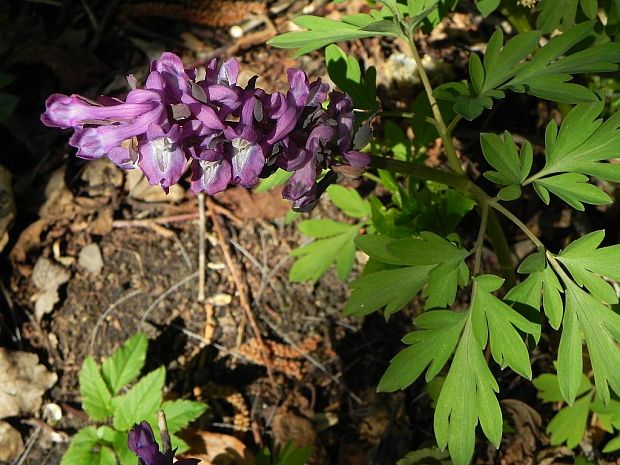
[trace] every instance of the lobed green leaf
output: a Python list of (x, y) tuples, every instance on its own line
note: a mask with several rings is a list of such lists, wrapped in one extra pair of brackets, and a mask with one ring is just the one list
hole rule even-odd
[(147, 351), (148, 340), (145, 334), (141, 333), (137, 333), (131, 337), (118, 349), (114, 352), (112, 356), (105, 360), (102, 365), (102, 375), (107, 385), (113, 394), (117, 394), (121, 388), (133, 381), (137, 378), (144, 365)]
[(92, 357), (88, 356), (83, 363), (79, 375), (80, 392), (84, 409), (93, 420), (104, 420), (110, 416), (112, 412), (111, 406), (112, 398), (111, 394), (101, 374), (98, 366)]

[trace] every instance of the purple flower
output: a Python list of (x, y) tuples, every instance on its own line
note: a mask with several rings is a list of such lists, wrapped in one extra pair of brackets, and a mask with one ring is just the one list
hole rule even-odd
[[(156, 441), (150, 424), (146, 421), (142, 421), (139, 425), (135, 425), (129, 432), (128, 437), (128, 447), (132, 452), (138, 456), (140, 465), (172, 465), (174, 457), (174, 450), (163, 453), (159, 451), (159, 447)], [(185, 459), (173, 462), (178, 465), (196, 465), (201, 461), (198, 459)]]
[(139, 154), (138, 165), (145, 175), (150, 184), (160, 184), (167, 193), (170, 186), (177, 183), (180, 179), (185, 169), (186, 161), (185, 153), (181, 146), (181, 128), (176, 124), (166, 131), (156, 124), (151, 124), (146, 131), (146, 137), (142, 139), (138, 150)]
[(318, 79), (311, 83), (303, 70), (288, 69), (289, 90), (285, 93), (268, 93), (256, 86), (256, 75), (243, 89), (237, 84), (240, 68), (237, 59), (228, 60), (218, 68), (216, 59), (205, 67), (187, 71), (179, 57), (171, 53), (165, 53), (152, 63), (144, 88), (138, 90), (135, 78), (128, 77), (131, 89), (125, 101), (107, 97), (99, 97), (96, 102), (77, 95), (54, 94), (48, 98), (41, 121), (48, 126), (74, 129), (69, 143), (78, 149), (77, 156), (88, 159), (107, 156), (122, 169), (140, 169), (151, 184), (159, 184), (167, 192), (170, 186), (180, 181), (187, 169), (191, 168), (190, 189), (212, 195), (226, 189), (230, 185), (253, 187), (261, 176), (267, 176), (278, 167), (294, 172), (283, 192), (284, 197), (292, 200), (294, 209), (306, 210), (312, 207), (334, 176), (324, 177), (317, 181), (326, 168), (344, 173), (361, 173), (370, 160), (368, 156), (356, 150), (353, 141), (354, 114), (352, 102), (345, 93), (332, 92), (327, 110), (322, 105), (328, 97), (329, 86)]
[[(71, 113), (70, 118), (66, 122), (78, 120), (78, 123), (73, 125), (75, 132), (68, 143), (78, 149), (77, 156), (82, 158), (91, 159), (101, 158), (113, 149), (120, 146), (126, 140), (136, 136), (143, 135), (151, 124), (163, 124), (166, 120), (165, 109), (157, 93), (146, 90), (134, 90), (128, 94), (126, 102), (109, 107), (84, 108), (78, 103), (79, 108), (72, 113), (65, 108), (59, 113), (54, 111), (57, 107), (52, 106), (43, 114), (58, 122)], [(104, 112), (99, 108), (106, 108), (107, 118), (94, 121), (89, 117), (95, 114), (102, 117)], [(136, 104), (141, 104), (142, 113), (138, 113)], [(76, 112), (81, 112), (81, 116), (77, 116)]]

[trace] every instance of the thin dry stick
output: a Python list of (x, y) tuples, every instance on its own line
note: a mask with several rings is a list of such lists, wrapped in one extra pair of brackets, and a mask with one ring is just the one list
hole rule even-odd
[(140, 326), (142, 326), (146, 321), (151, 312), (169, 295), (176, 291), (176, 290), (190, 281), (194, 279), (198, 276), (198, 272), (195, 272), (176, 283), (169, 288), (157, 297), (155, 301), (151, 304), (143, 314), (140, 321)]
[(94, 351), (94, 347), (99, 329), (106, 317), (120, 305), (127, 300), (137, 295), (142, 294), (141, 290), (135, 289), (137, 290), (133, 290), (121, 297), (110, 305), (108, 307), (102, 314), (98, 320), (92, 332), (89, 347), (89, 354), (93, 355)]
[(239, 294), (241, 305), (251, 326), (260, 349), (270, 382), (275, 388), (276, 384), (273, 375), (273, 371), (270, 358), (251, 308), (247, 290), (241, 278), (238, 266), (231, 256), (227, 238), (224, 232), (218, 216), (212, 207), (214, 204), (210, 198), (207, 198), (207, 212), (211, 218), (213, 223), (213, 227), (221, 245), (225, 260)]
[(165, 413), (163, 410), (158, 410), (158, 425), (160, 432), (161, 442), (162, 448), (162, 452), (165, 456), (171, 449), (171, 441), (168, 429)]
[(205, 286), (206, 276), (205, 272), (206, 254), (206, 227), (205, 204), (205, 197), (204, 193), (198, 193), (199, 219), (199, 258), (198, 262), (199, 266), (198, 299), (198, 302), (203, 302), (205, 299)]

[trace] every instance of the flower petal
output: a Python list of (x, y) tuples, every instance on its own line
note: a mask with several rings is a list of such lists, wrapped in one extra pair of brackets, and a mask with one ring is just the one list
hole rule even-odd
[(164, 133), (161, 129), (155, 125), (151, 125), (148, 130), (148, 138), (141, 142), (139, 149), (139, 155), (138, 165), (144, 173), (151, 185), (161, 184), (165, 190), (179, 181), (185, 169), (186, 161), (186, 157), (184, 151), (180, 145), (176, 140), (175, 136), (179, 132), (174, 130), (177, 126), (173, 127), (168, 133)]
[(217, 161), (199, 160), (194, 159), (191, 164), (192, 172), (191, 185), (190, 187), (193, 192), (204, 192), (209, 195), (213, 195), (226, 189), (231, 179), (231, 167), (228, 161), (223, 158)]
[(232, 168), (232, 179), (233, 183), (246, 187), (253, 187), (257, 182), (265, 163), (265, 159), (262, 149), (260, 145), (241, 138), (232, 139), (229, 149)]
[(142, 421), (139, 425), (135, 425), (129, 432), (128, 437), (128, 448), (139, 457), (141, 463), (145, 465), (160, 465), (164, 456), (159, 450), (159, 446), (155, 440), (153, 432), (151, 427), (147, 421)]

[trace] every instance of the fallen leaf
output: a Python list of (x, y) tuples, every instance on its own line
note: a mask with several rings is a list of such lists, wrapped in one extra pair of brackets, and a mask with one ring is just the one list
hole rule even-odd
[(273, 189), (259, 193), (254, 193), (242, 188), (231, 188), (217, 195), (217, 200), (225, 205), (240, 219), (275, 219), (284, 217), (290, 209), (290, 202), (282, 199), (281, 189)]
[(26, 262), (27, 257), (30, 251), (36, 248), (39, 248), (41, 244), (41, 235), (42, 233), (48, 225), (48, 220), (41, 219), (32, 223), (22, 231), (16, 243), (10, 253), (10, 258), (13, 263), (22, 263)]
[(74, 196), (65, 184), (65, 168), (63, 167), (53, 172), (44, 190), (45, 201), (39, 210), (39, 216), (46, 219), (55, 220), (62, 218), (73, 217), (77, 209), (74, 200)]
[(100, 273), (103, 268), (104, 264), (100, 248), (97, 244), (91, 243), (82, 248), (79, 254), (78, 264), (88, 272), (95, 275)]
[(0, 461), (5, 462), (10, 462), (17, 458), (24, 450), (24, 445), (23, 440), (19, 432), (8, 423), (0, 420)]
[(47, 370), (45, 366), (41, 365), (36, 354), (19, 351), (10, 351), (4, 348), (0, 348), (0, 419), (12, 416), (31, 415), (37, 412), (41, 407), (43, 393), (53, 386), (57, 380), (57, 375)]
[(138, 169), (126, 171), (125, 189), (128, 193), (129, 197), (140, 201), (149, 202), (161, 202), (172, 203), (180, 201), (184, 198), (185, 193), (182, 187), (177, 184), (170, 187), (167, 195), (159, 185), (151, 185), (143, 174)]
[(216, 433), (207, 431), (187, 431), (180, 435), (183, 440), (185, 440), (190, 447), (190, 451), (187, 452), (187, 457), (196, 458), (202, 461), (200, 465), (254, 465), (254, 457), (250, 450), (236, 437), (220, 433)]
[(52, 311), (55, 305), (60, 299), (58, 293), (59, 287), (67, 282), (70, 278), (70, 274), (63, 266), (59, 265), (44, 257), (40, 257), (37, 261), (34, 267), (31, 278), (32, 283), (41, 291), (32, 297), (35, 302), (35, 317), (37, 321), (40, 321), (44, 315)]

